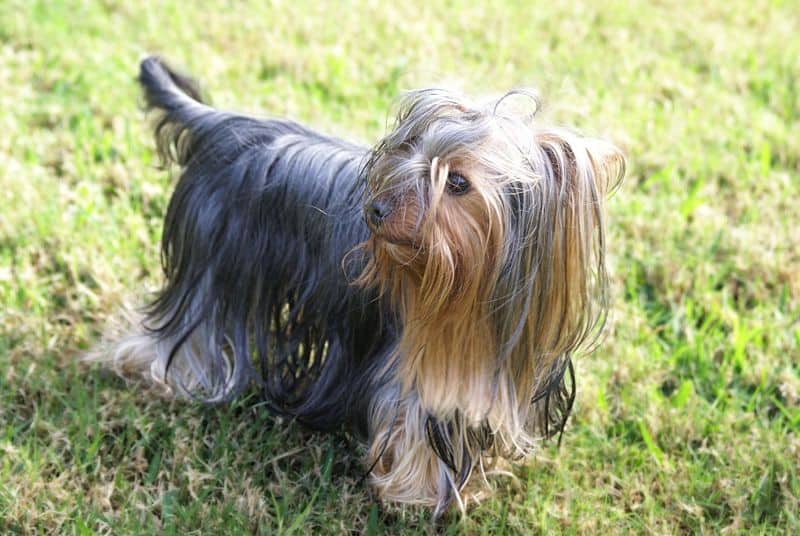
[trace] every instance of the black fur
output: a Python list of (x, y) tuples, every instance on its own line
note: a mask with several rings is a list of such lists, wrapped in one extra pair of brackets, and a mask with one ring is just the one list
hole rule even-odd
[[(328, 430), (350, 421), (365, 433), (365, 394), (381, 384), (376, 365), (386, 362), (379, 357), (392, 349), (396, 337), (392, 317), (381, 307), (375, 294), (349, 284), (360, 272), (364, 257), (357, 252), (345, 258), (369, 233), (360, 208), (364, 184), (358, 173), (368, 149), (318, 134), (292, 121), (263, 120), (217, 111), (194, 100), (199, 93), (194, 82), (171, 71), (157, 58), (144, 60), (139, 78), (149, 108), (162, 111), (156, 125), (159, 154), (183, 167), (168, 209), (163, 234), (162, 261), (167, 283), (148, 310), (148, 326), (156, 335), (175, 342), (174, 350), (202, 325), (218, 344), (215, 352), (229, 351), (235, 356), (235, 387), (221, 395), (228, 400), (254, 379), (262, 389), (265, 400), (274, 411), (295, 417), (313, 428)], [(209, 388), (213, 394), (223, 387), (224, 378), (211, 376)], [(260, 365), (260, 373), (255, 372), (254, 361)]]

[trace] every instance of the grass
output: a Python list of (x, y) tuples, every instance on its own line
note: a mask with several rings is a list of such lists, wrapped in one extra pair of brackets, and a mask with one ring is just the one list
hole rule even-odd
[(599, 351), (578, 361), (579, 396), (562, 448), (547, 444), (513, 481), (499, 480), (497, 494), (462, 519), (450, 517), (438, 528), (448, 533), (800, 532), (800, 214), (800, 12), (795, 1), (581, 2), (512, 3), (360, 2), (337, 7), (317, 2), (204, 2), (201, 10), (185, 2), (47, 1), (6, 0), (0, 4), (0, 351), (0, 531), (15, 533), (255, 533), (428, 532), (429, 513), (413, 509), (380, 509), (359, 480), (362, 469), (352, 444), (340, 437), (315, 435), (269, 416), (248, 398), (221, 409), (147, 398), (102, 371), (77, 365), (75, 357), (94, 345), (123, 300), (138, 301), (159, 284), (158, 239), (171, 181), (158, 169), (134, 79), (138, 61), (148, 50), (162, 53), (200, 77), (217, 105), (293, 117), (333, 133), (370, 141), (382, 133), (391, 99), (401, 90), (450, 80), (473, 92), (500, 92), (519, 84), (534, 84), (545, 98), (547, 119), (612, 139), (628, 153), (630, 168), (625, 184), (609, 204), (611, 266), (615, 299), (612, 324)]

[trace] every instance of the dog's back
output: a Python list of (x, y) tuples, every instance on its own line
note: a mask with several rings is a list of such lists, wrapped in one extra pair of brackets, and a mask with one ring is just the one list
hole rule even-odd
[(164, 165), (177, 164), (182, 169), (165, 218), (161, 252), (166, 281), (133, 335), (122, 340), (109, 355), (119, 368), (133, 368), (183, 394), (211, 402), (228, 401), (254, 380), (263, 390), (265, 400), (274, 411), (293, 416), (314, 427), (325, 429), (339, 426), (344, 419), (362, 425), (366, 408), (355, 406), (353, 393), (364, 391), (378, 376), (365, 371), (375, 354), (390, 351), (394, 340), (390, 318), (377, 302), (376, 295), (352, 284), (364, 264), (357, 246), (369, 236), (362, 212), (363, 183), (358, 176), (368, 150), (315, 132), (292, 121), (256, 118), (217, 110), (201, 102), (195, 82), (170, 70), (159, 58), (144, 59), (139, 77), (148, 109), (154, 111), (157, 149)]

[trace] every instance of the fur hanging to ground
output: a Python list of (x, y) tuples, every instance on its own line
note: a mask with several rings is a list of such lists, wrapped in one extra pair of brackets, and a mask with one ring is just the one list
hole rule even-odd
[(624, 175), (624, 159), (614, 146), (564, 129), (539, 125), (534, 114), (521, 113), (511, 103), (531, 96), (518, 90), (489, 103), (475, 104), (452, 92), (436, 89), (413, 90), (402, 97), (394, 128), (371, 149), (328, 136), (286, 119), (261, 119), (218, 110), (203, 103), (195, 83), (152, 56), (142, 62), (140, 77), (148, 108), (154, 112), (158, 151), (165, 165), (175, 164), (181, 171), (165, 217), (162, 248), (164, 286), (129, 332), (104, 350), (101, 358), (126, 376), (141, 376), (175, 394), (214, 403), (229, 400), (250, 386), (259, 389), (268, 408), (318, 430), (351, 429), (367, 442), (369, 480), (383, 500), (427, 505), (440, 514), (453, 504), (463, 509), (488, 489), (484, 474), (500, 460), (524, 458), (539, 439), (562, 432), (576, 394), (572, 356), (590, 347), (602, 328), (608, 304), (603, 207), (605, 195)]

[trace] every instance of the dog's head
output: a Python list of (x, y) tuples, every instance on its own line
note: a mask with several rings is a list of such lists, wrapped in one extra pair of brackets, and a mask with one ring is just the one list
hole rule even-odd
[[(606, 305), (605, 237), (602, 211), (604, 196), (625, 173), (622, 153), (607, 143), (582, 137), (568, 130), (539, 127), (529, 113), (516, 112), (512, 101), (533, 98), (517, 91), (485, 106), (472, 106), (458, 96), (442, 90), (413, 91), (402, 100), (394, 129), (375, 147), (364, 169), (367, 183), (364, 214), (373, 235), (369, 243), (372, 256), (362, 279), (379, 284), (403, 322), (399, 369), (405, 388), (414, 387), (437, 419), (461, 411), (470, 421), (485, 420), (491, 413), (526, 406), (546, 382), (555, 362), (567, 358), (601, 325)], [(498, 397), (508, 404), (496, 404)]]

